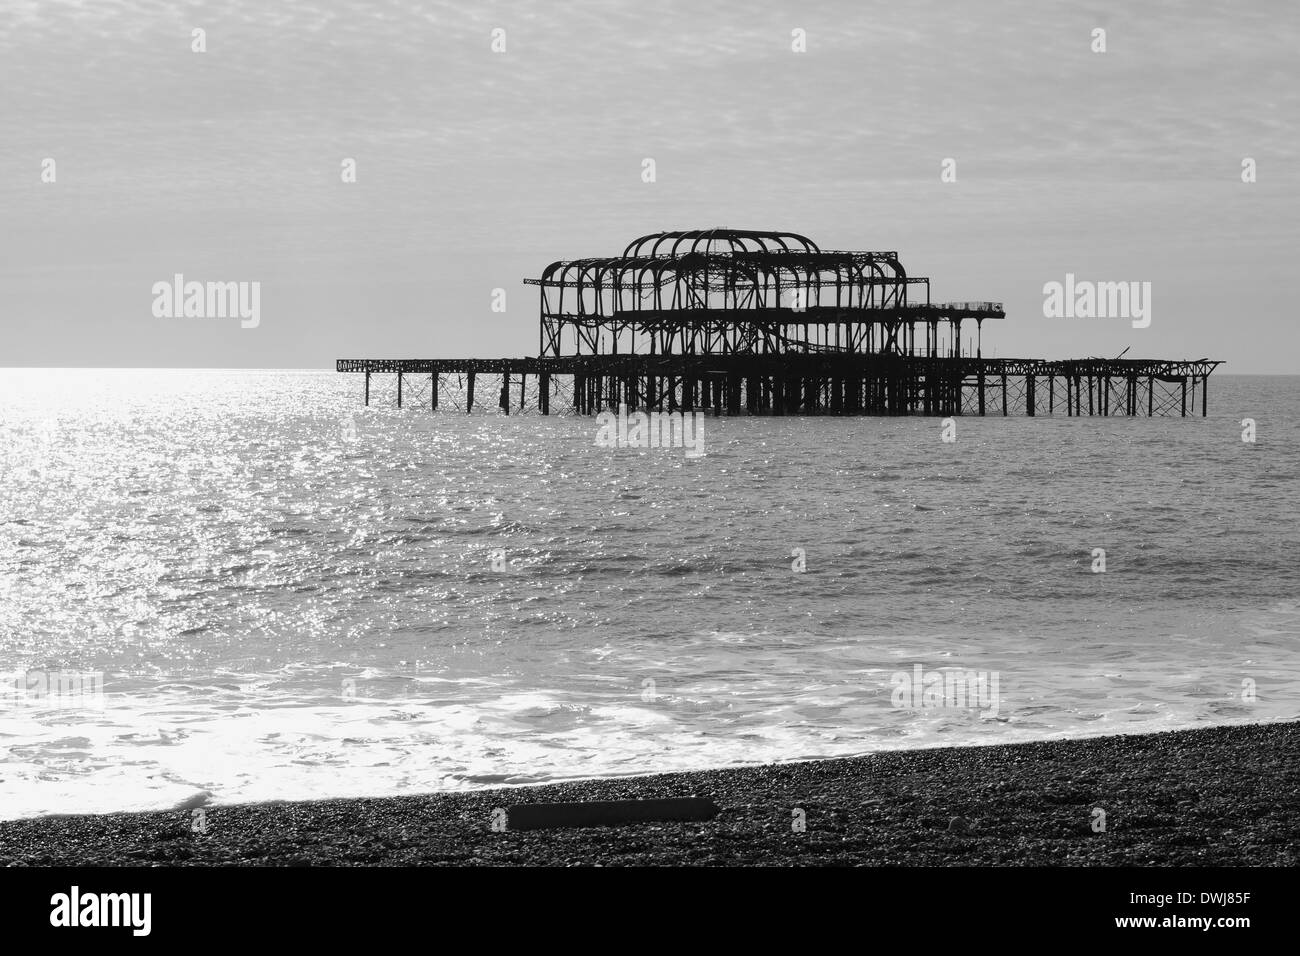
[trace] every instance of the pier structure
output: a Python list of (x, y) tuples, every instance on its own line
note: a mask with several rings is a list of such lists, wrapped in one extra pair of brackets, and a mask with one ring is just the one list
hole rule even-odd
[[(1208, 378), (1220, 361), (1105, 358), (1059, 360), (985, 358), (982, 353), (983, 322), (1006, 318), (1001, 303), (989, 301), (933, 302), (928, 278), (908, 275), (895, 252), (826, 251), (798, 234), (713, 229), (652, 234), (635, 240), (617, 257), (555, 262), (529, 283), (540, 288), (539, 355), (525, 359), (339, 359), (336, 370), (364, 374), (366, 403), (370, 404), (372, 375), (395, 376), (397, 406), (402, 406), (408, 376), (429, 408), (437, 411), (442, 395), (465, 413), (489, 403), (502, 410), (595, 414), (604, 410), (707, 411), (720, 415), (1160, 415), (1207, 414)], [(483, 380), (496, 401), (484, 404)]]

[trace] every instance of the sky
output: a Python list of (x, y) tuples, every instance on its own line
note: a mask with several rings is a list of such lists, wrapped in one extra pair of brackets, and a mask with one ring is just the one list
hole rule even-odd
[[(331, 367), (338, 357), (499, 357), (537, 354), (537, 288), (521, 284), (554, 260), (618, 254), (633, 237), (662, 230), (721, 226), (798, 232), (831, 249), (897, 250), (910, 275), (929, 275), (935, 300), (1002, 300), (1008, 318), (984, 329), (985, 355), (1055, 358), (1097, 355), (1225, 360), (1230, 373), (1300, 373), (1294, 289), (1300, 234), (1300, 4), (1275, 0), (1248, 3), (864, 2), (544, 2), (481, 3), (78, 0), (0, 0), (0, 366)], [(1151, 282), (1151, 325), (1138, 330), (1123, 318), (1045, 318), (1043, 286), (1069, 274), (1090, 281)], [(260, 321), (155, 315), (155, 282), (260, 282)], [(1243, 159), (1255, 160), (1256, 182), (1242, 182)], [(943, 160), (955, 159), (956, 181), (942, 181)], [(495, 288), (506, 289), (505, 312), (492, 311)], [(655, 181), (643, 182), (643, 159), (655, 160)], [(794, 51), (793, 30), (805, 31), (806, 51)], [(342, 181), (347, 159), (355, 160), (356, 182)]]

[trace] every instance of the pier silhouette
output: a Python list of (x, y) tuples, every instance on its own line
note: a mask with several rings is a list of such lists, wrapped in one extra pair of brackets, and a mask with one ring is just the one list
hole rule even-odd
[(718, 415), (1044, 415), (1170, 415), (1207, 414), (1208, 377), (1221, 362), (1212, 360), (985, 358), (982, 354), (983, 322), (1004, 320), (1003, 305), (995, 301), (933, 302), (929, 278), (907, 274), (896, 252), (829, 251), (800, 234), (719, 229), (655, 233), (633, 240), (619, 256), (554, 262), (528, 284), (540, 287), (539, 350), (537, 357), (486, 359), (339, 359), (336, 370), (365, 375), (365, 402), (370, 404), (372, 375), (396, 375), (397, 406), (403, 406), (405, 379), (428, 380), (420, 400), (436, 411), (454, 376), (458, 410), (473, 411), (479, 378), (487, 376), (500, 410), (595, 414), (605, 410), (710, 411)]

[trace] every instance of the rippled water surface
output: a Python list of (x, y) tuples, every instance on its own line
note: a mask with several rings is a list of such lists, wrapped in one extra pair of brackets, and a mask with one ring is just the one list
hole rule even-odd
[[(938, 419), (707, 419), (705, 455), (597, 448), (593, 419), (396, 410), (387, 391), (363, 409), (360, 378), (327, 372), (5, 371), (0, 391), (0, 816), (169, 806), (206, 790), (216, 802), (424, 791), (859, 753), (881, 749), (1113, 733), (1297, 716), (1300, 706), (1299, 379), (1213, 377), (1209, 419), (961, 418), (955, 444), (941, 443)], [(899, 707), (891, 677), (919, 666), (996, 674), (999, 697), (991, 708)], [(40, 693), (39, 675), (103, 673), (103, 696)], [(1244, 417), (1257, 420), (1258, 442), (1241, 442)], [(1106, 549), (1106, 573), (1093, 573), (1095, 548)], [(804, 549), (806, 572), (793, 572), (794, 549)]]

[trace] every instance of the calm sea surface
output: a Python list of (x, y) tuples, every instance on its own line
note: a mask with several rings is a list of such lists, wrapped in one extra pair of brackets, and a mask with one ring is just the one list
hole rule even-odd
[[(1300, 378), (1211, 378), (1209, 419), (961, 418), (956, 443), (941, 443), (938, 419), (707, 419), (704, 456), (596, 447), (594, 419), (396, 410), (387, 389), (363, 409), (360, 377), (327, 372), (9, 371), (0, 381), (0, 816), (167, 807), (207, 790), (214, 802), (390, 794), (863, 753), (875, 750), (1157, 730), (1300, 715)], [(895, 707), (893, 674), (956, 668), (997, 676), (995, 707)], [(78, 695), (52, 689), (59, 672), (85, 677)], [(1241, 418), (1257, 421), (1258, 442), (1243, 443)], [(1106, 573), (1093, 573), (1096, 548), (1105, 549)], [(802, 548), (807, 571), (791, 570)]]

